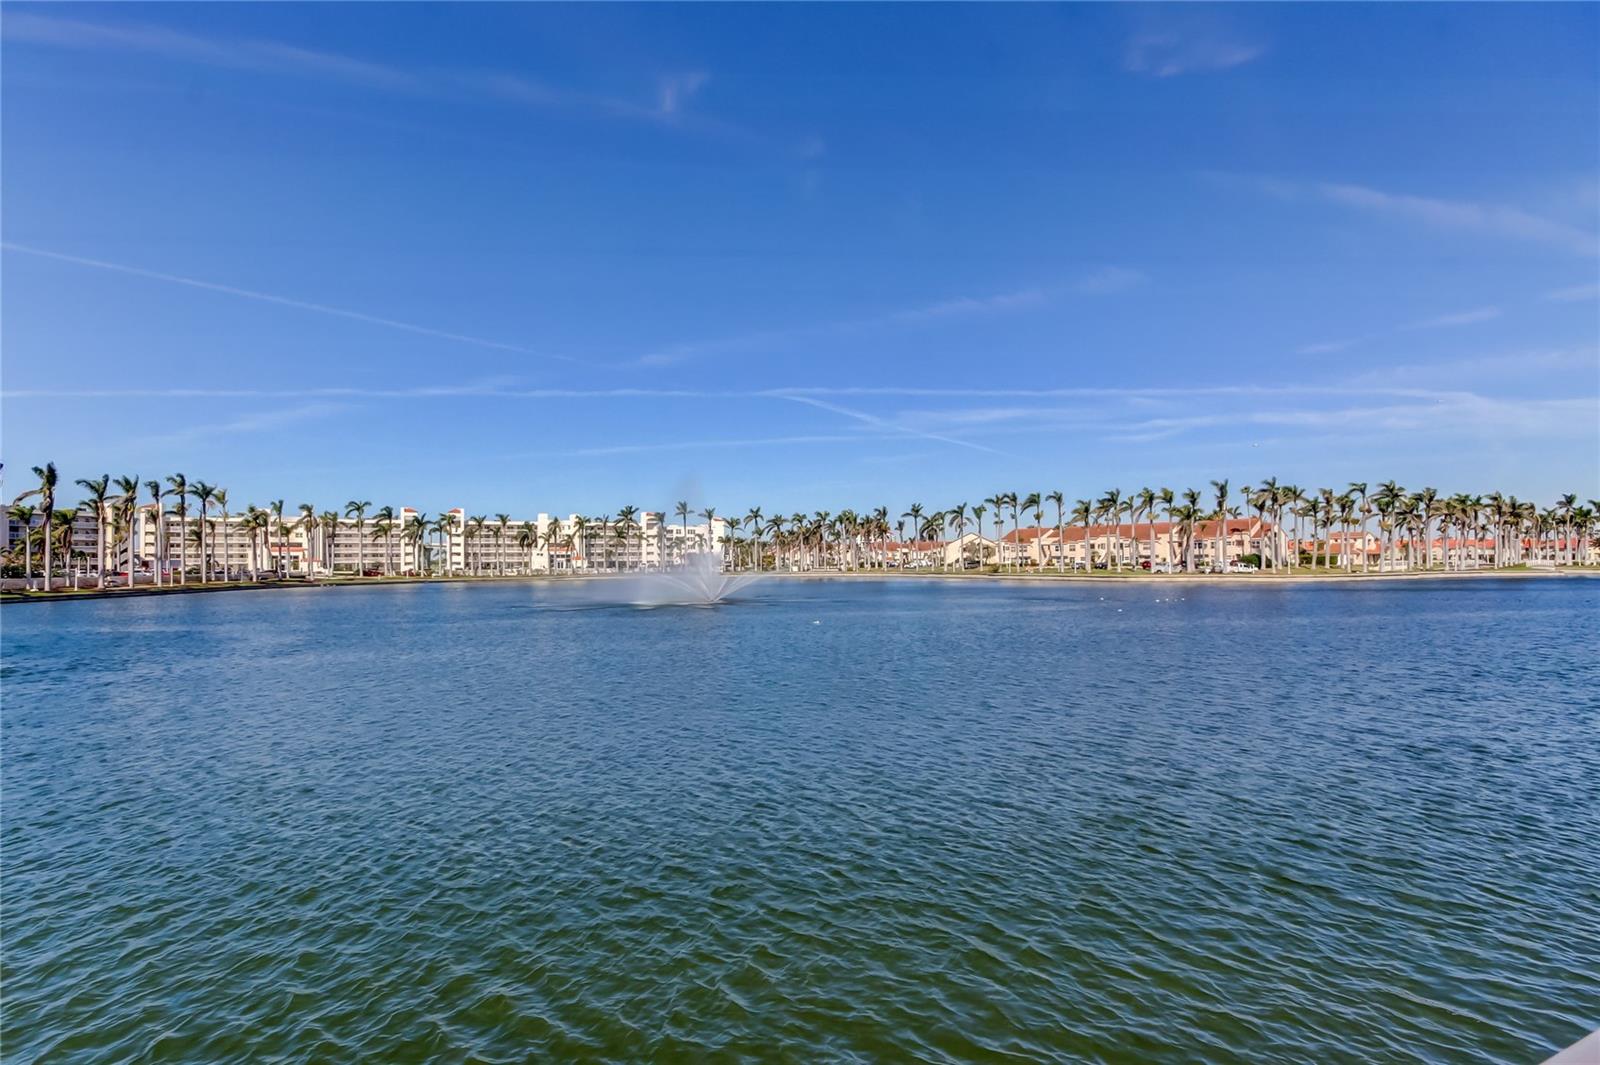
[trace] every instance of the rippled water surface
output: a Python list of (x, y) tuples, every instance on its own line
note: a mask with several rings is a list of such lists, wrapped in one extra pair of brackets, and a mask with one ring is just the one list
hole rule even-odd
[(1544, 580), (1286, 588), (765, 581), (723, 607), (642, 609), (577, 604), (559, 588), (448, 585), (246, 593), (5, 607), (3, 622), (3, 1037), (6, 1060), (630, 1060), (1535, 1062), (1600, 1021), (1600, 581)]

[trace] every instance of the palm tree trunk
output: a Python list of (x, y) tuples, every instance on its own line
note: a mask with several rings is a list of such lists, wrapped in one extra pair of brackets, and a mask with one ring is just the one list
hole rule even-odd
[(105, 588), (106, 561), (105, 556), (105, 527), (103, 503), (97, 503), (97, 587), (101, 589)]

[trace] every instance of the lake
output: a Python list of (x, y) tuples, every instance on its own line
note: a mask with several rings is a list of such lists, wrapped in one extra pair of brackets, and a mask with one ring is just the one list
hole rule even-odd
[(1600, 581), (1575, 579), (1240, 586), (767, 579), (717, 608), (608, 607), (558, 586), (453, 584), (277, 591), (9, 606), (3, 612), (3, 1036), (7, 1060), (529, 1060), (1536, 1062), (1600, 1024)]

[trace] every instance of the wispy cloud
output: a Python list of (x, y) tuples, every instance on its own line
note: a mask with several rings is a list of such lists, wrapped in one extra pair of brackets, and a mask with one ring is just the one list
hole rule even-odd
[(1386, 388), (1435, 385), (1447, 381), (1457, 388), (1491, 385), (1499, 387), (1515, 383), (1537, 388), (1551, 381), (1567, 382), (1587, 379), (1590, 383), (1600, 382), (1600, 347), (1521, 350), (1425, 363), (1397, 363), (1365, 371), (1350, 378), (1348, 383), (1359, 388)]
[(1487, 306), (1461, 312), (1445, 314), (1413, 322), (1404, 327), (1408, 329), (1429, 329), (1457, 327), (1491, 320), (1501, 317), (1502, 309), (1494, 306)]
[(1458, 391), (1427, 402), (1309, 408), (1254, 409), (1153, 418), (1129, 423), (1110, 434), (1112, 439), (1130, 443), (1145, 443), (1168, 439), (1192, 432), (1245, 426), (1345, 433), (1378, 433), (1445, 436), (1496, 437), (1506, 436), (1581, 438), (1594, 435), (1592, 419), (1584, 422), (1585, 415), (1592, 415), (1595, 399), (1505, 399)]
[(513, 104), (550, 111), (647, 123), (774, 147), (807, 159), (821, 153), (820, 141), (813, 136), (795, 145), (725, 122), (689, 113), (688, 106), (711, 78), (706, 71), (669, 72), (656, 79), (654, 97), (633, 98), (549, 84), (523, 74), (497, 70), (453, 69), (407, 69), (344, 54), (306, 48), (277, 40), (227, 36), (203, 36), (149, 24), (95, 21), (8, 10), (0, 30), (6, 40), (35, 45), (80, 50), (132, 52), (170, 61), (259, 74), (317, 80), (379, 91)]
[(661, 114), (670, 116), (679, 113), (683, 105), (691, 99), (709, 79), (709, 75), (701, 70), (683, 74), (673, 75), (660, 80), (657, 102), (657, 111)]
[(679, 342), (645, 353), (633, 363), (644, 368), (676, 365), (698, 357), (770, 347), (818, 337), (863, 332), (894, 326), (914, 327), (962, 317), (1022, 311), (1042, 307), (1065, 295), (1100, 295), (1124, 291), (1144, 283), (1146, 276), (1136, 269), (1107, 265), (1066, 284), (1034, 285), (1015, 290), (978, 296), (955, 296), (916, 306), (859, 318), (783, 328), (762, 330), (712, 340)]
[(346, 403), (315, 402), (281, 409), (245, 413), (228, 420), (202, 424), (186, 425), (176, 430), (144, 437), (134, 443), (149, 445), (165, 445), (214, 441), (220, 437), (276, 430), (284, 426), (344, 413), (351, 409), (351, 405)]
[(1318, 355), (1335, 353), (1346, 350), (1373, 338), (1369, 336), (1313, 343), (1305, 345), (1297, 349), (1297, 354), (1306, 355)]
[(887, 433), (857, 434), (817, 434), (740, 438), (683, 439), (576, 449), (565, 453), (570, 456), (589, 457), (669, 451), (715, 450), (720, 449), (841, 443), (858, 444), (863, 441), (880, 438)]
[(260, 292), (193, 278), (31, 247), (10, 242), (0, 242), (0, 247), (8, 251), (194, 288), (315, 313), (339, 317), (369, 324), (481, 347), (573, 362), (569, 356), (537, 352), (526, 347), (437, 329), (342, 308)]
[(1577, 302), (1600, 299), (1600, 283), (1588, 283), (1568, 287), (1547, 292), (1542, 296), (1545, 300), (1561, 302)]
[(1107, 294), (1121, 292), (1140, 286), (1148, 280), (1144, 272), (1134, 269), (1118, 266), (1105, 266), (1093, 271), (1070, 286), (1073, 291), (1084, 294)]
[(1178, 22), (1166, 20), (1164, 25), (1147, 27), (1134, 35), (1128, 43), (1124, 55), (1124, 70), (1162, 79), (1188, 74), (1222, 71), (1238, 67), (1260, 58), (1267, 50), (1265, 45), (1214, 22), (1202, 22), (1190, 17)]
[(419, 400), (462, 397), (499, 398), (509, 400), (590, 400), (683, 399), (688, 400), (791, 399), (798, 397), (897, 397), (939, 399), (998, 399), (1123, 398), (1240, 397), (1387, 394), (1427, 397), (1443, 394), (1433, 390), (1363, 386), (1348, 384), (1086, 387), (1036, 388), (938, 388), (914, 386), (793, 386), (752, 389), (647, 388), (521, 388), (472, 382), (449, 385), (384, 388), (345, 386), (294, 388), (14, 388), (0, 389), (0, 396), (9, 399), (32, 398), (99, 399), (132, 398), (339, 398), (385, 400)]
[(1211, 174), (1205, 176), (1231, 184), (1248, 186), (1282, 200), (1319, 200), (1357, 211), (1413, 222), (1436, 230), (1482, 234), (1536, 243), (1583, 255), (1600, 254), (1600, 237), (1592, 230), (1544, 218), (1520, 207), (1441, 198), (1381, 190), (1357, 184), (1320, 181), (1300, 182), (1256, 175)]
[(967, 440), (960, 439), (919, 429), (893, 419), (828, 402), (812, 396), (790, 394), (783, 397), (795, 402), (847, 417), (886, 432), (898, 433), (929, 440), (995, 454), (1002, 454), (993, 448)]
[(1493, 320), (1502, 316), (1502, 309), (1495, 306), (1486, 306), (1461, 312), (1440, 315), (1410, 322), (1381, 331), (1339, 339), (1306, 344), (1296, 349), (1297, 354), (1307, 356), (1329, 355), (1348, 350), (1403, 331), (1459, 327)]
[[(1044, 442), (1069, 436), (1139, 445), (1192, 436), (1211, 444), (1250, 442), (1257, 430), (1283, 430), (1302, 440), (1312, 433), (1378, 434), (1393, 442), (1403, 436), (1475, 439), (1505, 435), (1554, 440), (1595, 440), (1599, 353), (1591, 349), (1508, 354), (1442, 363), (1394, 366), (1333, 383), (1260, 386), (1021, 388), (959, 388), (818, 386), (766, 389), (546, 389), (475, 385), (398, 389), (211, 390), (207, 398), (295, 398), (293, 406), (182, 429), (155, 442), (200, 442), (219, 435), (268, 431), (289, 423), (340, 413), (358, 399), (423, 401), (467, 394), (517, 402), (611, 402), (680, 400), (715, 404), (723, 411), (733, 402), (794, 404), (847, 419), (847, 427), (820, 426), (766, 436), (716, 437), (624, 442), (579, 448), (569, 454), (599, 457), (652, 452), (843, 444), (914, 438), (991, 455), (1016, 456), (993, 445), (1008, 436)], [(160, 390), (7, 390), (3, 398), (195, 398), (196, 389)], [(1572, 381), (1589, 381), (1585, 394), (1573, 394)], [(1540, 384), (1561, 382), (1555, 397)], [(896, 400), (924, 400), (913, 408)]]
[(8, 11), (0, 29), (6, 40), (77, 49), (132, 51), (172, 60), (238, 70), (327, 79), (387, 90), (417, 90), (422, 82), (411, 73), (381, 64), (269, 40), (203, 37), (157, 26), (121, 23), (105, 23), (26, 12)]
[(958, 297), (920, 307), (891, 312), (878, 317), (851, 322), (836, 323), (823, 328), (839, 330), (868, 329), (882, 325), (898, 323), (915, 324), (959, 316), (1000, 312), (1036, 307), (1046, 302), (1048, 297), (1044, 290), (1037, 287), (982, 297)]

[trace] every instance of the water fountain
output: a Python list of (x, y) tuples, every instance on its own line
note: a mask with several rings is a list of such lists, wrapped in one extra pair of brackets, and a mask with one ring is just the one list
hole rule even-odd
[[(658, 581), (667, 595), (663, 601), (655, 588), (647, 588), (647, 601), (650, 605), (680, 603), (707, 605), (719, 602), (756, 580), (756, 576), (724, 572), (722, 559), (718, 554), (701, 552), (688, 555), (679, 565), (643, 577), (647, 585)], [(658, 596), (654, 601), (648, 596)]]
[(585, 598), (610, 603), (622, 603), (638, 606), (711, 605), (725, 600), (757, 579), (756, 575), (724, 572), (722, 559), (718, 554), (702, 552), (688, 555), (682, 562), (662, 570), (585, 582)]

